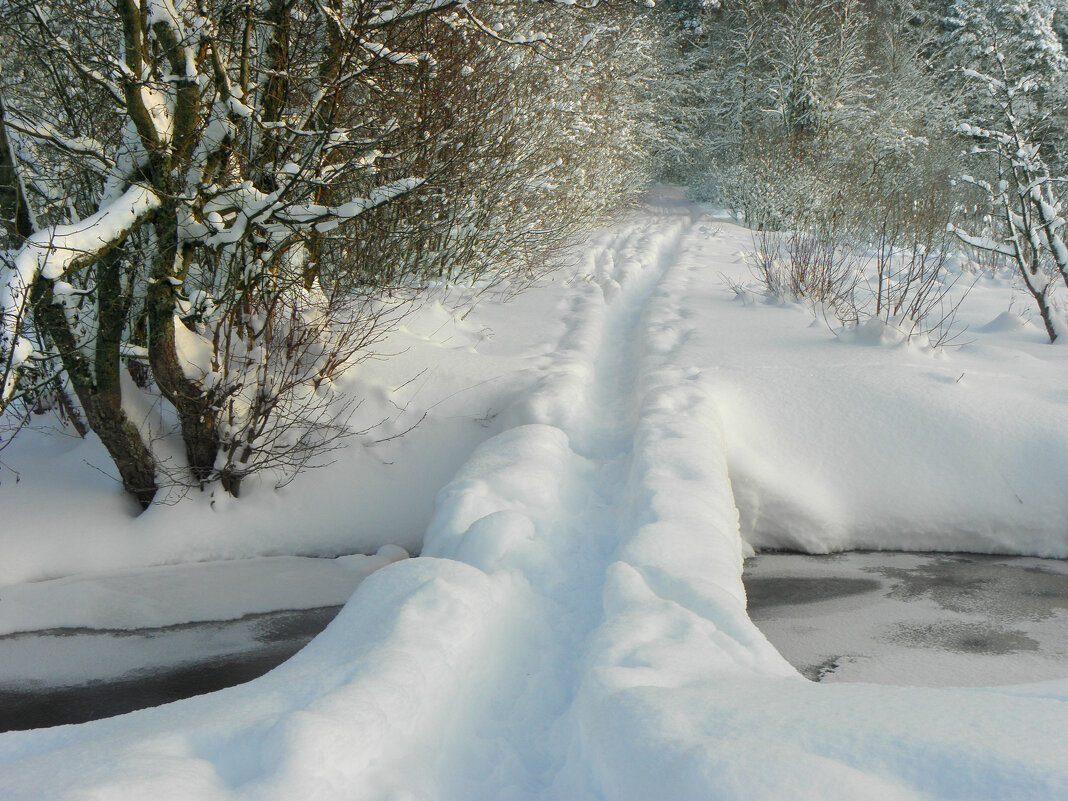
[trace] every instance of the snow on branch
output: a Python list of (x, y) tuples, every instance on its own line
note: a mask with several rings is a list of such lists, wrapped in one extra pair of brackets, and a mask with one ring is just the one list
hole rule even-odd
[(543, 33), (521, 34), (516, 34), (512, 36), (505, 36), (497, 30), (500, 26), (490, 26), (473, 14), (468, 6), (464, 3), (463, 10), (467, 18), (479, 31), (503, 44), (533, 47), (548, 44), (551, 38), (550, 34)]
[(949, 223), (945, 229), (964, 243), (977, 249), (1009, 257), (1016, 255), (1014, 249), (1007, 245), (989, 237), (971, 235), (959, 228)]
[(395, 51), (383, 44), (371, 41), (361, 41), (360, 46), (369, 52), (375, 57), (399, 66), (417, 66), (421, 63), (426, 62), (434, 65), (435, 59), (428, 53), (411, 53), (400, 51)]
[[(6, 347), (14, 348), (13, 367), (17, 367), (32, 355), (34, 349), (19, 335), (29, 299), (31, 287), (38, 277), (56, 281), (121, 241), (136, 224), (160, 205), (160, 198), (145, 186), (133, 185), (120, 197), (94, 214), (77, 223), (51, 226), (31, 235), (6, 266), (3, 282), (0, 286), (0, 312), (4, 320), (0, 336)], [(0, 395), (0, 401), (6, 401), (14, 387), (14, 377), (9, 375)]]
[(51, 146), (71, 156), (84, 157), (94, 160), (103, 170), (110, 171), (114, 168), (114, 161), (104, 153), (105, 147), (101, 142), (86, 136), (68, 136), (44, 119), (31, 120), (16, 110), (9, 109), (4, 122), (10, 129)]
[[(376, 188), (369, 193), (367, 198), (357, 198), (337, 206), (327, 206), (313, 203), (303, 204), (292, 204), (281, 200), (284, 194), (282, 190), (260, 196), (258, 202), (245, 202), (237, 218), (229, 227), (208, 238), (205, 243), (211, 246), (232, 244), (242, 239), (253, 225), (264, 225), (274, 222), (283, 224), (312, 225), (321, 233), (331, 230), (340, 224), (415, 190), (426, 181), (422, 178), (406, 178)], [(255, 191), (244, 185), (241, 190), (246, 193)]]
[(466, 5), (466, 0), (416, 0), (403, 7), (398, 7), (392, 4), (371, 16), (361, 27), (369, 29), (386, 27), (400, 22), (431, 14), (458, 5)]

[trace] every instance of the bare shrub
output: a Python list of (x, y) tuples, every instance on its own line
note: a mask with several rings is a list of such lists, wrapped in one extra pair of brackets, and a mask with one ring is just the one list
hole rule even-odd
[(759, 230), (753, 234), (754, 246), (749, 255), (750, 267), (758, 281), (774, 296), (791, 300), (807, 300), (827, 308), (842, 322), (856, 321), (856, 305), (855, 296), (859, 275), (857, 257), (853, 251), (836, 243), (830, 236), (796, 231), (785, 234)]
[(951, 296), (961, 273), (950, 273), (947, 266), (949, 260), (948, 233), (930, 226), (925, 229), (908, 229), (900, 219), (887, 215), (880, 231), (874, 265), (873, 283), (869, 283), (868, 290), (875, 296), (872, 316), (896, 327), (910, 339), (917, 334), (925, 334), (935, 346), (948, 345), (960, 332), (955, 323), (956, 313), (965, 293), (952, 300)]
[[(347, 424), (354, 402), (337, 391), (335, 381), (347, 370), (372, 355), (374, 346), (410, 308), (415, 293), (398, 291), (390, 293), (311, 289), (290, 285), (280, 292), (255, 293), (244, 303), (227, 305), (199, 322), (189, 321), (192, 348), (203, 345), (202, 384), (210, 386), (211, 408), (216, 418), (220, 443), (214, 471), (225, 490), (236, 496), (246, 475), (271, 469), (283, 484), (319, 456), (335, 449), (352, 433)], [(198, 363), (190, 353), (190, 364)]]
[(923, 334), (935, 348), (950, 343), (961, 333), (956, 323), (956, 312), (966, 293), (953, 293), (960, 275), (949, 270), (948, 236), (937, 215), (919, 205), (907, 215), (887, 212), (877, 236), (874, 256), (868, 256), (857, 235), (835, 230), (834, 220), (823, 225), (821, 233), (754, 231), (752, 247), (747, 256), (753, 276), (773, 297), (808, 301), (846, 326), (877, 318), (901, 332), (908, 340)]

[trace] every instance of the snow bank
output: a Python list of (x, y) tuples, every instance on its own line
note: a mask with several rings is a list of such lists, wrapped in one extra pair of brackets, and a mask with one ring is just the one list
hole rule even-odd
[(731, 478), (745, 538), (756, 548), (786, 548), (819, 553), (853, 548), (968, 551), (1068, 557), (1068, 495), (1063, 490), (1068, 468), (1068, 348), (1046, 345), (1042, 331), (1016, 314), (1004, 314), (1013, 294), (1006, 281), (983, 278), (969, 291), (958, 317), (968, 327), (958, 346), (936, 350), (868, 337), (870, 331), (834, 333), (804, 307), (743, 301), (712, 276), (721, 274), (737, 282), (751, 279), (739, 253), (751, 246), (749, 231), (726, 223), (688, 241), (677, 268), (700, 275), (682, 301), (682, 314), (701, 319), (678, 359), (706, 370), (712, 399), (724, 421)]
[[(138, 507), (125, 497), (104, 447), (93, 436), (84, 441), (49, 427), (23, 430), (0, 458), (0, 587), (58, 577), (188, 563), (293, 555), (326, 557), (373, 552), (391, 542), (417, 554), (433, 511), (434, 497), (477, 445), (502, 428), (498, 415), (531, 384), (560, 330), (547, 322), (559, 298), (549, 283), (523, 294), (524, 317), (513, 321), (514, 307), (503, 306), (492, 291), (436, 293), (379, 347), (391, 358), (367, 362), (343, 377), (343, 389), (359, 401), (350, 425), (357, 433), (346, 448), (330, 455), (331, 466), (310, 470), (278, 490), (268, 476), (251, 477), (244, 483), (240, 502), (210, 491), (189, 490), (137, 516)], [(129, 411), (157, 431), (163, 426), (158, 409), (149, 402)], [(459, 319), (477, 300), (482, 302), (469, 322)]]

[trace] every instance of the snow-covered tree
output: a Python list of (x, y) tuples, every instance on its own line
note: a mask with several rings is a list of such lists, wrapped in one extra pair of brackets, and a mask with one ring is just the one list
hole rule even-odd
[[(265, 466), (299, 467), (333, 429), (331, 379), (365, 353), (393, 312), (381, 288), (416, 285), (428, 276), (476, 272), (507, 245), (528, 254), (600, 204), (626, 181), (601, 178), (622, 163), (613, 153), (627, 112), (596, 96), (598, 58), (620, 41), (629, 11), (588, 4), (480, 3), (454, 0), (115, 0), (58, 0), (8, 5), (2, 18), (4, 131), (0, 190), (12, 240), (0, 268), (0, 408), (34, 392), (57, 362), (118, 469), (124, 486), (147, 505), (162, 478), (146, 432), (128, 416), (123, 400), (124, 362), (147, 364), (152, 384), (174, 409), (193, 481), (217, 480), (236, 495), (245, 474)], [(414, 258), (402, 246), (420, 243)]]
[(916, 8), (913, 3), (888, 0), (860, 3), (835, 0), (786, 0), (782, 2), (728, 2), (700, 11), (679, 11), (675, 27), (678, 57), (662, 79), (662, 92), (681, 110), (667, 118), (678, 142), (672, 178), (697, 185), (698, 191), (740, 212), (756, 227), (801, 227), (836, 219), (855, 227), (874, 227), (883, 216), (880, 204), (918, 201), (933, 185), (947, 186), (948, 99), (926, 62), (936, 30), (928, 20), (941, 18)]
[(1068, 286), (1068, 252), (1058, 188), (1065, 180), (1057, 175), (1063, 167), (1063, 133), (1059, 119), (1066, 94), (1065, 78), (1068, 73), (1068, 55), (1056, 30), (1057, 5), (1043, 0), (1022, 0), (992, 5), (956, 0), (946, 24), (950, 29), (951, 57), (956, 57), (962, 85), (972, 89), (968, 121), (958, 124), (958, 132), (971, 143), (969, 151), (978, 168), (964, 176), (964, 183), (979, 189), (992, 213), (987, 228), (974, 230), (953, 229), (962, 240), (979, 249), (995, 252), (1014, 264), (1021, 282), (1036, 304), (1051, 343), (1062, 334), (1053, 296), (1059, 275)]

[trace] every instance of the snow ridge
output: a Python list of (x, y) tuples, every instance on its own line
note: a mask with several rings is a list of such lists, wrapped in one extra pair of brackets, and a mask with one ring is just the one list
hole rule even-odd
[[(507, 664), (498, 667), (475, 724), (462, 736), (447, 738), (456, 745), (446, 763), (473, 767), (454, 785), (437, 776), (434, 795), (445, 798), (597, 797), (601, 780), (591, 768), (589, 735), (595, 725), (581, 699), (591, 694), (587, 676), (598, 663), (630, 659), (630, 654), (600, 654), (588, 644), (629, 614), (614, 607), (629, 601), (615, 578), (645, 568), (662, 583), (666, 573), (656, 545), (649, 559), (631, 544), (639, 527), (650, 541), (665, 534), (656, 525), (665, 515), (643, 511), (655, 489), (646, 486), (653, 450), (661, 435), (655, 421), (642, 421), (654, 409), (672, 405), (655, 381), (646, 391), (647, 363), (662, 356), (647, 343), (648, 313), (652, 296), (672, 297), (663, 287), (678, 245), (693, 221), (685, 208), (604, 239), (588, 258), (590, 284), (572, 303), (568, 326), (552, 368), (522, 407), (522, 416), (534, 423), (514, 428), (487, 443), (439, 499), (438, 513), (427, 538), (427, 553), (465, 559), (484, 553), (493, 558), (475, 563), (489, 571), (512, 572), (525, 594), (524, 640), (504, 650)], [(523, 769), (502, 772), (499, 780), (473, 784), (470, 776), (491, 776), (490, 764), (513, 764)], [(736, 592), (728, 602), (743, 611), (738, 547), (734, 550)], [(727, 488), (726, 505), (709, 503), (714, 518), (735, 519)], [(709, 449), (725, 480), (722, 442)], [(487, 738), (497, 742), (491, 761), (481, 744)], [(691, 442), (695, 452), (708, 442)], [(498, 547), (485, 547), (491, 536)]]

